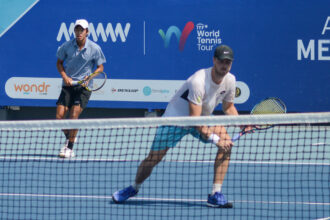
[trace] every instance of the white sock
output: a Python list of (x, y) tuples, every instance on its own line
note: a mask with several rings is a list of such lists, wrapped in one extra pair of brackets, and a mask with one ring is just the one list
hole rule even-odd
[(217, 192), (221, 192), (222, 184), (213, 184), (212, 194), (210, 195), (213, 195)]
[(142, 184), (139, 184), (136, 183), (132, 184), (133, 188), (137, 191), (139, 191), (140, 188)]

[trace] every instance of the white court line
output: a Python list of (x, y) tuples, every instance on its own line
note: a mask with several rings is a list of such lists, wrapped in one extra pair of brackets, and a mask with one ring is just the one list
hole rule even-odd
[(317, 143), (313, 143), (312, 146), (318, 146), (327, 145), (327, 143), (321, 142)]
[[(70, 199), (71, 198), (98, 199), (107, 199), (111, 200), (113, 198), (110, 196), (105, 196), (83, 195), (70, 195), (48, 194), (24, 194), (4, 193), (0, 193), (0, 196), (4, 196), (23, 197), (39, 197), (60, 198), (66, 198)], [(302, 205), (315, 205), (326, 206), (330, 206), (330, 203), (326, 203), (304, 202), (297, 202), (275, 201), (263, 201), (243, 200), (234, 200), (229, 202), (238, 203), (250, 203), (271, 204), (281, 204)], [(130, 199), (130, 200), (141, 201), (152, 201), (173, 202), (206, 202), (206, 200), (204, 199), (187, 199), (165, 198), (155, 198), (139, 197), (135, 197)]]
[[(127, 160), (123, 159), (107, 158), (74, 158), (66, 159), (54, 157), (28, 157), (6, 156), (2, 156), (1, 155), (0, 160), (34, 160), (55, 161), (87, 161), (92, 161), (113, 162), (140, 162), (143, 160)], [(284, 162), (278, 161), (249, 161), (231, 160), (230, 163), (239, 164), (268, 164), (289, 165), (314, 165), (319, 166), (317, 165), (326, 166), (330, 166), (330, 163), (325, 163), (303, 162), (296, 162), (282, 161)], [(166, 159), (162, 161), (164, 162), (168, 162), (185, 163), (214, 163), (214, 161), (191, 160), (166, 160)]]

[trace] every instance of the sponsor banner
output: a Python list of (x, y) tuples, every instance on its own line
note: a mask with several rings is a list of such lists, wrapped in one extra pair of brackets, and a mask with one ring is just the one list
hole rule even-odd
[(237, 104), (241, 104), (247, 102), (247, 101), (250, 97), (250, 90), (248, 86), (245, 82), (241, 81), (236, 81), (236, 91), (235, 98), (234, 102)]
[(217, 28), (215, 29), (211, 27), (207, 24), (200, 23), (200, 22), (195, 25), (195, 22), (190, 21), (185, 24), (182, 33), (179, 27), (172, 25), (168, 28), (165, 33), (161, 28), (158, 32), (164, 42), (164, 47), (168, 49), (172, 35), (176, 37), (179, 43), (178, 47), (180, 51), (183, 51), (187, 40), (189, 35), (193, 35), (189, 38), (193, 38), (192, 40), (196, 46), (197, 51), (213, 51), (218, 44), (219, 46), (222, 42), (222, 39), (220, 37), (220, 29)]
[(304, 60), (308, 60), (315, 61), (313, 60), (324, 61), (330, 61), (330, 38), (326, 37), (330, 35), (330, 16), (328, 16), (325, 20), (323, 27), (318, 30), (320, 34), (318, 38), (321, 38), (319, 39), (298, 39), (297, 42), (297, 60), (300, 61)]
[(5, 87), (5, 91), (7, 96), (14, 99), (56, 99), (59, 97), (62, 81), (61, 79), (51, 78), (44, 78), (24, 77), (12, 77), (7, 80)]
[(213, 51), (217, 45), (226, 44), (232, 47), (235, 55), (231, 71), (237, 79), (236, 102), (239, 111), (248, 111), (261, 100), (267, 97), (279, 97), (287, 104), (289, 112), (303, 112), (330, 111), (329, 83), (330, 41), (330, 7), (329, 0), (320, 0), (316, 3), (309, 0), (271, 1), (265, 3), (242, 1), (238, 4), (234, 1), (195, 1), (184, 0), (178, 1), (160, 1), (146, 0), (143, 9), (138, 1), (120, 1), (108, 0), (106, 4), (98, 4), (99, 0), (86, 0), (77, 9), (75, 1), (5, 0), (0, 10), (0, 60), (0, 106), (16, 105), (21, 106), (53, 106), (59, 94), (61, 83), (56, 65), (56, 52), (59, 46), (74, 37), (74, 21), (82, 17), (89, 21), (89, 39), (97, 43), (102, 49), (107, 60), (103, 69), (108, 74), (110, 79), (102, 90), (94, 93), (88, 107), (133, 108), (163, 108), (183, 81), (200, 69), (212, 66)]
[[(88, 29), (89, 29), (89, 36), (92, 41), (97, 42), (100, 40), (104, 42), (107, 42), (109, 38), (113, 43), (117, 42), (118, 39), (122, 42), (126, 42), (131, 25), (130, 23), (126, 23), (124, 27), (123, 27), (121, 23), (117, 23), (114, 28), (113, 23), (108, 23), (104, 27), (103, 23), (99, 23), (95, 25), (91, 22), (90, 21)], [(74, 37), (74, 22), (70, 23), (69, 27), (65, 24), (67, 23), (62, 22), (56, 39), (57, 39), (58, 42), (63, 40), (63, 38), (67, 41), (68, 41)]]
[(104, 89), (102, 88), (103, 95), (94, 94), (99, 98), (102, 98), (103, 100), (116, 101), (155, 102), (168, 102), (176, 92), (178, 88), (180, 88), (184, 81), (178, 80), (119, 80), (113, 79), (108, 81)]
[[(100, 90), (93, 92), (90, 100), (105, 101), (120, 101), (143, 102), (169, 102), (172, 97), (185, 81), (183, 80), (136, 80), (114, 79), (108, 79), (105, 85)], [(12, 77), (5, 83), (5, 90), (8, 97), (15, 99), (47, 99), (49, 100), (58, 99), (62, 85), (62, 78), (44, 78), (22, 77)], [(243, 82), (237, 82), (236, 95), (235, 103), (244, 103), (249, 97), (250, 91), (247, 85)]]

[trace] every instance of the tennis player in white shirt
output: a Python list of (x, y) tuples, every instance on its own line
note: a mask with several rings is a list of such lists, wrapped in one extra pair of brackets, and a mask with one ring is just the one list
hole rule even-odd
[[(238, 115), (238, 112), (233, 102), (235, 97), (236, 81), (235, 76), (229, 72), (232, 66), (234, 56), (231, 48), (225, 45), (221, 45), (214, 50), (213, 66), (209, 68), (199, 70), (190, 76), (170, 101), (163, 116), (164, 117), (187, 116), (207, 116), (212, 114), (217, 105), (222, 104), (223, 112), (227, 115)], [(122, 203), (131, 197), (137, 194), (143, 182), (150, 176), (153, 169), (162, 159), (166, 154), (169, 149), (174, 147), (185, 135), (190, 134), (204, 142), (210, 142), (218, 146), (218, 150), (214, 165), (214, 176), (212, 192), (208, 196), (207, 205), (211, 207), (224, 208), (232, 208), (233, 204), (228, 202), (221, 190), (224, 179), (229, 165), (232, 143), (231, 139), (224, 126), (201, 126), (189, 128), (182, 128), (175, 126), (162, 126), (158, 128), (149, 154), (140, 165), (137, 171), (135, 182), (130, 186), (114, 193), (112, 197), (115, 203)]]

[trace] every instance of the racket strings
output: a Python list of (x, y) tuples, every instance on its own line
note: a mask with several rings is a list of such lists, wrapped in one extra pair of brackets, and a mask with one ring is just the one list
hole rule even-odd
[[(286, 107), (284, 103), (280, 100), (276, 98), (269, 98), (256, 105), (251, 112), (251, 114), (277, 114), (286, 113)], [(262, 130), (267, 129), (273, 127), (273, 125), (271, 124), (265, 124), (263, 125), (258, 125), (257, 131), (258, 130)]]
[(281, 103), (280, 104), (277, 100), (271, 99), (267, 99), (260, 103), (252, 110), (251, 114), (268, 114), (285, 113), (286, 111), (286, 110), (285, 106)]
[(105, 83), (107, 78), (105, 73), (103, 72), (100, 73), (93, 77), (92, 85), (92, 89), (90, 90), (94, 91), (99, 90), (101, 88), (102, 88)]

